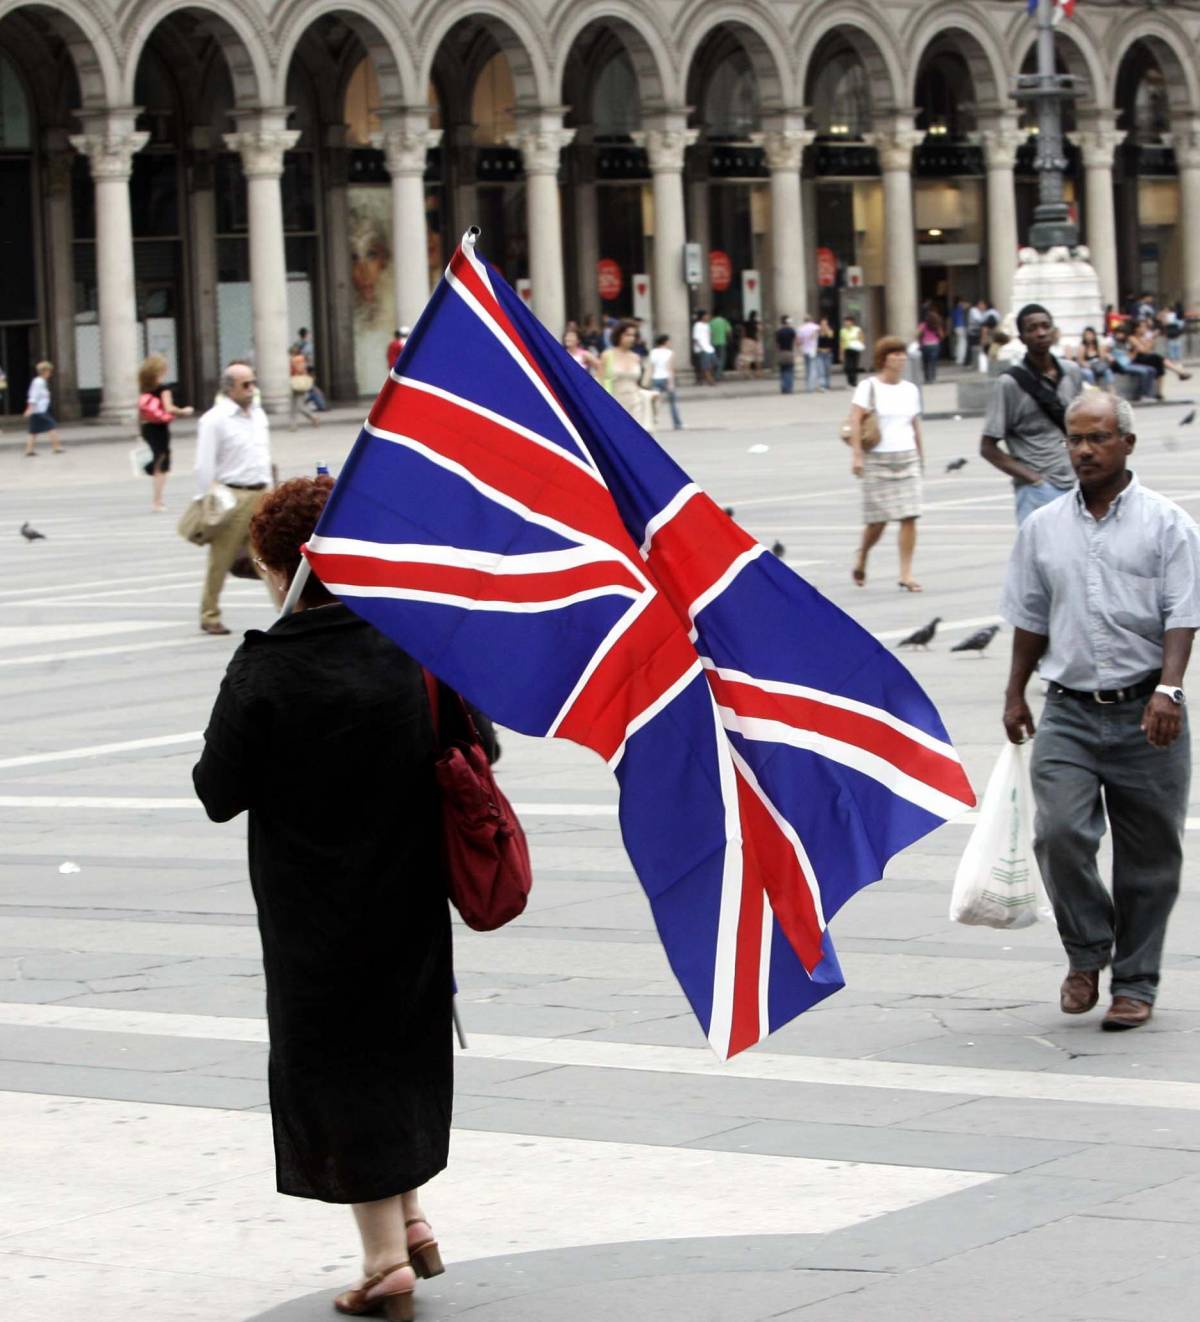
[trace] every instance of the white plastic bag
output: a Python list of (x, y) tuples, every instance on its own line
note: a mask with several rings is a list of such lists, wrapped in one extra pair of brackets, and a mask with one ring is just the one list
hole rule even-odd
[(129, 459), (134, 477), (139, 478), (145, 475), (147, 467), (153, 459), (153, 453), (149, 445), (143, 440), (139, 438), (129, 452)]
[(1033, 925), (1048, 907), (1040, 871), (1032, 848), (1033, 800), (1026, 746), (1006, 741), (989, 779), (972, 832), (956, 872), (949, 913), (951, 920), (970, 925), (981, 925), (1001, 929), (1015, 929)]

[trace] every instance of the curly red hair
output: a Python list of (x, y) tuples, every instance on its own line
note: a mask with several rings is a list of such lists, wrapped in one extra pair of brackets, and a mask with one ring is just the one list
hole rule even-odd
[[(300, 548), (311, 536), (334, 485), (333, 478), (324, 475), (314, 478), (298, 478), (287, 481), (265, 495), (251, 521), (249, 532), (251, 544), (259, 558), (268, 569), (285, 573), (290, 582), (300, 564)], [(315, 576), (310, 576), (301, 593), (301, 601), (310, 607), (336, 600)]]

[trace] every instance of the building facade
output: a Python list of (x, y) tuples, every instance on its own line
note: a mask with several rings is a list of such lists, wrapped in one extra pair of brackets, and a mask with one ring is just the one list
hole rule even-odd
[[(132, 416), (140, 356), (162, 350), (182, 398), (204, 402), (229, 357), (252, 354), (268, 408), (287, 406), (287, 349), (302, 324), (313, 330), (319, 379), (335, 398), (376, 392), (393, 328), (416, 319), (451, 246), (470, 223), (483, 227), (481, 247), (552, 329), (589, 314), (638, 314), (686, 352), (690, 309), (718, 306), (730, 316), (858, 312), (871, 332), (912, 333), (922, 302), (987, 297), (1003, 305), (1036, 198), (1032, 122), (1009, 95), (1014, 77), (1033, 68), (1034, 31), (1023, 0), (210, 0), (56, 0), (53, 5), (0, 0), (0, 360), (10, 379), (8, 409), (20, 412), (31, 367), (42, 356), (56, 361), (59, 412)], [(1200, 0), (1083, 0), (1056, 36), (1061, 71), (1074, 75), (1068, 191), (1110, 303), (1141, 290), (1200, 311)], [(685, 267), (685, 244), (697, 245), (699, 261)]]

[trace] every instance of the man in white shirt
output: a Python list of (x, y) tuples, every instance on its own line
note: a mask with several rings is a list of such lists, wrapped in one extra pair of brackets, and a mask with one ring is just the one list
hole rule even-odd
[(820, 328), (810, 313), (806, 313), (801, 324), (797, 330), (796, 345), (804, 360), (806, 393), (812, 393), (817, 386), (817, 359)]
[(715, 385), (714, 373), (716, 358), (707, 311), (702, 309), (695, 312), (696, 319), (692, 327), (692, 348), (696, 366), (698, 383), (711, 385)]
[(231, 631), (221, 622), (219, 601), (225, 578), (240, 554), (247, 550), (249, 524), (272, 477), (268, 419), (260, 405), (255, 403), (256, 379), (254, 369), (246, 363), (234, 361), (227, 366), (222, 377), (222, 396), (200, 420), (197, 435), (195, 474), (197, 495), (203, 497), (215, 482), (229, 488), (235, 502), (223, 522), (211, 531), (208, 565), (201, 603), (201, 628), (204, 633), (226, 636)]

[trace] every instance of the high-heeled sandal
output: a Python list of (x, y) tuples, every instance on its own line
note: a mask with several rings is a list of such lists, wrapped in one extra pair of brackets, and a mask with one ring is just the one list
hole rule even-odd
[[(414, 1322), (415, 1313), (414, 1294), (416, 1275), (411, 1263), (404, 1261), (374, 1274), (363, 1282), (361, 1286), (345, 1291), (334, 1300), (334, 1307), (340, 1313), (358, 1316), (383, 1316), (390, 1322)], [(413, 1271), (412, 1283), (406, 1289), (371, 1295), (388, 1277), (402, 1271)]]
[[(436, 1239), (431, 1232), (428, 1237), (414, 1244), (410, 1238), (408, 1247), (411, 1263), (417, 1275), (424, 1280), (444, 1273), (445, 1269)], [(432, 1232), (432, 1227), (422, 1218), (406, 1220), (406, 1230), (412, 1227), (424, 1225)]]

